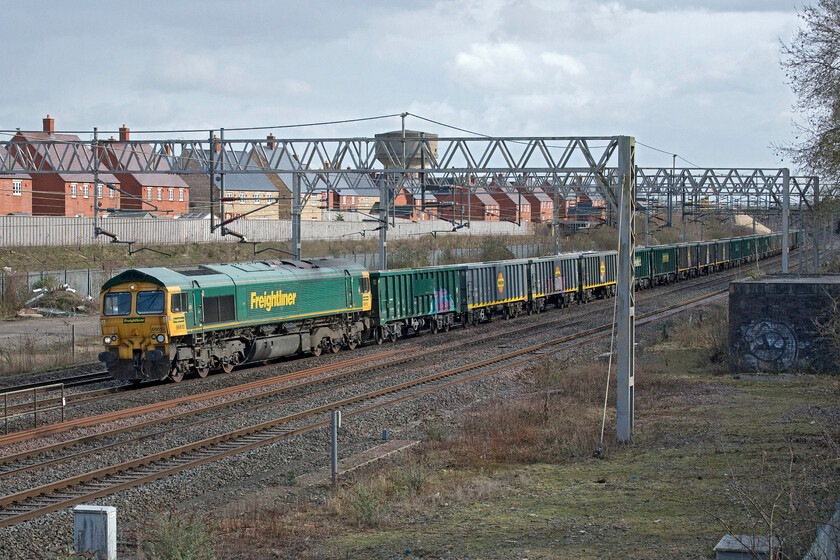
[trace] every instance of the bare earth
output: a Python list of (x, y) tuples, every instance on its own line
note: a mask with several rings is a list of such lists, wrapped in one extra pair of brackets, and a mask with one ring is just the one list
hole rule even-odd
[(9, 344), (17, 344), (22, 337), (35, 337), (46, 343), (47, 339), (57, 337), (70, 338), (71, 325), (75, 325), (77, 340), (100, 335), (98, 316), (79, 316), (77, 317), (27, 318), (12, 319), (0, 321), (0, 347), (4, 347)]

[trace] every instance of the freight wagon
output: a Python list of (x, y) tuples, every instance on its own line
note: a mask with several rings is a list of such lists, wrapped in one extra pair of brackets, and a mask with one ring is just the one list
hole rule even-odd
[(481, 263), (461, 264), (462, 322), (466, 325), (492, 319), (496, 314), (507, 318), (518, 316), (529, 302), (530, 261), (524, 259)]
[(531, 305), (529, 310), (538, 313), (549, 304), (561, 307), (567, 306), (571, 303), (577, 301), (580, 288), (579, 277), (579, 260), (577, 254), (568, 254), (536, 258), (529, 260)]
[(461, 289), (461, 266), (440, 266), (415, 269), (408, 269), (371, 272), (372, 300), (371, 316), (374, 340), (380, 344), (385, 340), (395, 341), (398, 337), (427, 328), (433, 332), (449, 330), (460, 318), (460, 308), (465, 302)]

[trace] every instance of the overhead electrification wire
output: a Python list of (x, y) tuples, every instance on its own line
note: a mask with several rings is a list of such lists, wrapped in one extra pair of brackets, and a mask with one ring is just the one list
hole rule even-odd
[(683, 161), (696, 168), (700, 168), (702, 166), (697, 165), (692, 162), (673, 152), (660, 149), (655, 147), (636, 140), (636, 144), (640, 145), (647, 148), (679, 159)]
[[(225, 131), (242, 131), (275, 129), (298, 128), (352, 123), (398, 117), (402, 115), (401, 113), (328, 121), (313, 122), (307, 123), (252, 127), (239, 127), (225, 128)], [(164, 134), (187, 133), (205, 133), (209, 130), (219, 130), (217, 129), (204, 128), (202, 129), (184, 129), (162, 130), (131, 130), (131, 134)], [(77, 134), (91, 134), (93, 131), (89, 130), (69, 131), (57, 131), (56, 134), (64, 134), (68, 133)], [(14, 135), (20, 132), (43, 132), (41, 131), (0, 130), (0, 134), (7, 134)], [(100, 134), (117, 133), (120, 130), (99, 130)]]

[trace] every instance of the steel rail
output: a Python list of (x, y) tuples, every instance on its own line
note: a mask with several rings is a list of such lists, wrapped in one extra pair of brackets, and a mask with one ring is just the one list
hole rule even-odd
[[(198, 466), (328, 425), (326, 421), (295, 429), (279, 428), (293, 421), (424, 385), (462, 373), (504, 362), (489, 370), (478, 372), (466, 377), (382, 402), (344, 414), (348, 417), (394, 404), (437, 390), (483, 377), (501, 370), (526, 364), (537, 359), (610, 336), (612, 325), (607, 324), (505, 354), (341, 400), (283, 417), (244, 428), (80, 475), (0, 498), (0, 504), (4, 509), (0, 514), (5, 516), (0, 522), (0, 527), (11, 525), (90, 500), (153, 481)], [(720, 291), (638, 316), (637, 324), (642, 325), (668, 317), (684, 310), (713, 302), (726, 296), (729, 290)], [(575, 342), (537, 355), (509, 363), (513, 359), (571, 341)], [(87, 484), (91, 488), (60, 492), (69, 487)], [(210, 450), (218, 446), (218, 453)]]

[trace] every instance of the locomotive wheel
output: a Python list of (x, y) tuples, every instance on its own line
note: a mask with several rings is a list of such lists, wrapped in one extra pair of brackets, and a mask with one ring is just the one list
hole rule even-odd
[(194, 370), (195, 372), (199, 378), (205, 378), (209, 375), (210, 368), (206, 366), (204, 367), (195, 367)]
[(357, 347), (358, 343), (356, 339), (351, 337), (348, 341), (348, 349), (353, 350)]
[(313, 348), (312, 347), (312, 352), (313, 356), (320, 356), (322, 353), (322, 347), (319, 345)]
[(341, 347), (341, 342), (338, 340), (333, 340), (330, 345), (330, 349), (332, 353), (337, 353), (340, 351)]
[(184, 372), (182, 369), (174, 368), (170, 373), (169, 377), (172, 382), (177, 383), (181, 382), (184, 377)]
[(221, 370), (225, 373), (227, 374), (232, 372), (234, 368), (234, 364), (230, 362), (222, 362), (221, 365)]

